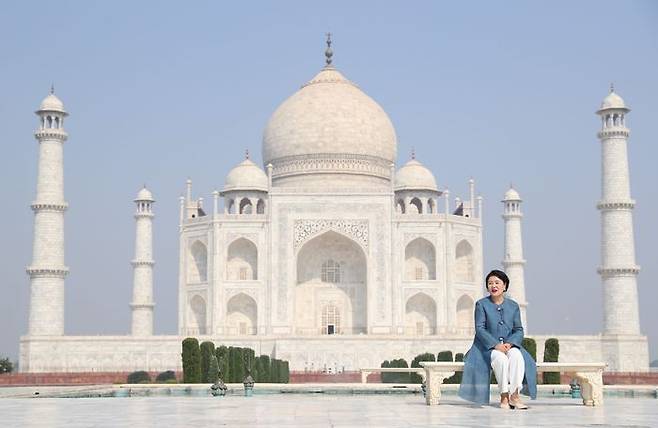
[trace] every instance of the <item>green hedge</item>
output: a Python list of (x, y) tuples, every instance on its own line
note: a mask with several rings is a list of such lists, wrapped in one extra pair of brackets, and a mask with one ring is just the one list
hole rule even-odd
[(127, 384), (150, 383), (151, 379), (149, 373), (145, 371), (137, 371), (130, 373), (127, 377)]
[(210, 357), (210, 361), (207, 379), (208, 383), (213, 383), (213, 384), (217, 382), (219, 378), (219, 366), (217, 358), (215, 354), (213, 353)]
[(219, 372), (219, 377), (226, 382), (228, 382), (229, 376), (229, 370), (228, 349), (226, 346), (222, 345), (216, 348), (215, 353), (218, 362)]
[(182, 352), (183, 378), (184, 383), (201, 383), (201, 356), (198, 339), (189, 337), (182, 341)]
[[(421, 367), (420, 362), (423, 361), (436, 361), (433, 353), (424, 353), (418, 355), (412, 360), (411, 367), (413, 368), (417, 368)], [(421, 384), (422, 382), (422, 378), (419, 374), (415, 373), (410, 373), (410, 383)]]
[(522, 345), (535, 361), (537, 361), (536, 353), (537, 349), (536, 341), (535, 340), (531, 338), (525, 337), (522, 342)]
[[(544, 355), (543, 362), (558, 362), (559, 354), (559, 344), (558, 339), (554, 338), (550, 338), (545, 341)], [(543, 372), (543, 384), (560, 384), (560, 372)]]
[[(165, 383), (175, 383), (176, 379), (176, 376), (174, 371), (169, 370), (159, 373), (156, 378), (156, 382)], [(170, 381), (175, 381), (173, 382)]]
[[(410, 373), (394, 373), (381, 373), (381, 379), (382, 383), (404, 383), (402, 384), (410, 383)], [(395, 359), (389, 362), (388, 360), (384, 361), (381, 365), (381, 367), (398, 368), (408, 368), (409, 366), (405, 359), (399, 358), (401, 359)]]
[(207, 341), (203, 341), (200, 346), (201, 360), (201, 375), (202, 383), (215, 383), (210, 378), (210, 369), (211, 359), (215, 354), (215, 346), (213, 342)]

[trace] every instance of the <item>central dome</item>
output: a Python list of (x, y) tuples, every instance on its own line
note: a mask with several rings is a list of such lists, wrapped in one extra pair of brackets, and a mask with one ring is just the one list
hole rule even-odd
[[(263, 161), (265, 165), (273, 164), (273, 180), (287, 178), (281, 182), (292, 184), (291, 177), (303, 175), (306, 184), (321, 178), (309, 176), (313, 174), (328, 175), (339, 175), (367, 176), (374, 182), (384, 180), (390, 183), (391, 175), (390, 165), (396, 160), (396, 134), (389, 117), (377, 103), (346, 78), (332, 66), (326, 66), (323, 70), (279, 106), (271, 117), (264, 131), (263, 144)], [(346, 183), (344, 176), (341, 182)]]

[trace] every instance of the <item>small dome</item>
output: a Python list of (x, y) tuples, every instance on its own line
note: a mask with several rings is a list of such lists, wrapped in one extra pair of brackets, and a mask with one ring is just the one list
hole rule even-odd
[(138, 193), (136, 198), (135, 201), (154, 201), (152, 193), (145, 187), (143, 187)]
[(509, 187), (511, 188), (505, 193), (504, 200), (507, 201), (521, 201), (521, 199), (519, 194), (513, 187)]
[(435, 178), (431, 171), (415, 159), (411, 159), (402, 167), (396, 172), (395, 179), (395, 190), (427, 190), (438, 191), (438, 190)]
[(267, 176), (263, 170), (257, 166), (254, 162), (247, 158), (231, 170), (227, 175), (223, 191), (240, 190), (249, 190), (268, 191), (268, 180)]
[(623, 98), (618, 95), (614, 90), (611, 90), (609, 94), (605, 97), (601, 104), (599, 111), (610, 109), (617, 109), (630, 110), (626, 106)]
[(52, 92), (40, 103), (39, 111), (56, 111), (65, 113), (64, 106), (61, 100)]

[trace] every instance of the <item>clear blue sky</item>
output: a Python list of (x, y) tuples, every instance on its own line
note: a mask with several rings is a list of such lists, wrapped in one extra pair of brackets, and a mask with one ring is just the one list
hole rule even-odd
[(18, 358), (18, 337), (27, 331), (29, 282), (23, 268), (30, 263), (33, 215), (29, 206), (35, 195), (37, 144), (31, 135), (37, 123), (33, 113), (53, 82), (71, 115), (66, 126), (71, 138), (65, 145), (67, 263), (72, 271), (66, 282), (66, 331), (70, 334), (121, 334), (129, 332), (134, 226), (132, 198), (145, 182), (157, 197), (155, 227), (155, 331), (174, 335), (177, 321), (177, 200), (189, 175), (194, 181), (194, 192), (209, 199), (213, 189), (220, 188), (229, 169), (241, 160), (247, 147), (259, 161), (263, 127), (274, 109), (323, 66), (324, 32), (334, 33), (335, 65), (384, 107), (395, 125), (399, 140), (399, 163), (406, 161), (413, 145), (420, 160), (432, 169), (440, 186), (465, 197), (468, 177), (473, 176), (485, 202), (485, 269), (498, 267), (502, 258), (503, 230), (500, 199), (511, 181), (524, 198), (524, 228), (529, 328), (534, 333), (597, 333), (602, 328), (602, 290), (598, 275), (600, 219), (595, 207), (600, 194), (600, 148), (596, 135), (600, 123), (594, 113), (612, 81), (633, 110), (627, 119), (632, 132), (629, 148), (633, 197), (637, 200), (635, 219), (642, 331), (650, 337), (652, 358), (658, 358), (657, 262), (655, 244), (658, 233), (656, 103), (658, 99), (658, 3), (652, 1), (452, 2), (125, 2), (62, 2), (5, 2), (0, 17), (0, 176), (2, 187), (0, 258), (0, 354)]

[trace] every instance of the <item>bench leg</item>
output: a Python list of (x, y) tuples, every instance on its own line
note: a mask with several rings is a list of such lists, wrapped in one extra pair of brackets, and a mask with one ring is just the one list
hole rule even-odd
[(603, 404), (603, 389), (602, 370), (595, 372), (577, 372), (572, 375), (577, 378), (581, 386), (581, 393), (583, 400), (583, 404), (587, 406), (598, 406)]
[(454, 372), (440, 372), (431, 370), (427, 373), (426, 380), (426, 405), (439, 404), (441, 396), (441, 392), (440, 387), (444, 380), (454, 374)]
[(371, 372), (362, 371), (361, 374), (361, 383), (367, 383), (367, 378), (370, 373)]

